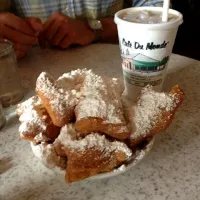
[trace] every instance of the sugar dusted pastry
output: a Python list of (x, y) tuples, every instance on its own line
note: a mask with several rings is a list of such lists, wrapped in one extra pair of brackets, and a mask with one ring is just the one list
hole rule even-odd
[(112, 79), (108, 81), (102, 77), (97, 75), (93, 73), (91, 73), (86, 76), (81, 89), (82, 95), (83, 96), (80, 100), (75, 109), (76, 119), (75, 127), (79, 133), (85, 135), (91, 132), (101, 132), (107, 134), (112, 137), (118, 139), (123, 140), (129, 137), (130, 133), (127, 127), (123, 112), (121, 97), (122, 89), (118, 84), (117, 79)]
[(68, 183), (84, 179), (97, 174), (101, 172), (106, 172), (110, 171), (121, 164), (126, 160), (129, 159), (132, 154), (131, 150), (127, 146), (127, 145), (122, 142), (117, 141), (111, 142), (103, 135), (96, 133), (92, 133), (88, 135), (84, 138), (79, 138), (79, 136), (75, 129), (73, 123), (63, 127), (60, 134), (57, 139), (63, 145), (62, 147), (66, 153), (68, 160), (67, 164), (66, 179)]
[(20, 104), (18, 106), (17, 112), (19, 116), (20, 114), (19, 122), (20, 120), (21, 124), (19, 128), (19, 132), (22, 139), (28, 140), (33, 142), (38, 143), (42, 141), (54, 141), (54, 140), (58, 135), (60, 131), (60, 128), (54, 126), (50, 117), (45, 109), (42, 104), (41, 100), (36, 96), (35, 96)]
[(80, 89), (85, 78), (91, 71), (90, 70), (82, 69), (78, 69), (64, 74), (56, 80), (50, 75), (49, 74), (45, 72), (41, 73), (37, 80), (36, 85), (36, 91), (38, 95), (41, 99), (44, 106), (47, 110), (52, 119), (53, 123), (57, 126), (61, 127), (70, 122), (75, 118), (74, 109), (78, 102), (81, 95)]
[(17, 107), (16, 114), (17, 112), (18, 116), (21, 116), (23, 112), (28, 110), (26, 109), (31, 109), (36, 108), (34, 109), (38, 108), (43, 107), (42, 104), (41, 100), (39, 99), (37, 95), (35, 96), (34, 96), (30, 98), (22, 103), (17, 105)]
[(180, 87), (176, 85), (171, 90), (169, 94), (156, 92), (153, 90), (152, 86), (148, 86), (143, 89), (141, 93), (135, 106), (129, 107), (129, 111), (130, 115), (129, 115), (132, 128), (132, 133), (129, 139), (130, 145), (134, 146), (143, 141), (147, 138), (151, 137), (158, 133), (160, 133), (166, 129), (171, 123), (176, 110), (181, 104), (183, 100), (184, 96), (183, 92)]
[(65, 73), (58, 78), (55, 82), (56, 87), (60, 89), (63, 89), (68, 91), (71, 90), (75, 92), (76, 92), (76, 96), (77, 98), (80, 97), (81, 94), (79, 93), (82, 86), (84, 80), (87, 75), (91, 73), (91, 70), (83, 69), (79, 69), (66, 73)]
[(77, 103), (76, 92), (75, 90), (66, 90), (62, 88), (60, 88), (55, 85), (55, 81), (53, 77), (51, 77), (48, 73), (44, 72), (42, 73), (41, 73), (37, 80), (36, 85), (36, 91), (42, 102), (44, 106), (48, 112), (54, 124), (55, 125), (61, 127), (68, 123), (72, 121), (74, 117), (74, 108)]

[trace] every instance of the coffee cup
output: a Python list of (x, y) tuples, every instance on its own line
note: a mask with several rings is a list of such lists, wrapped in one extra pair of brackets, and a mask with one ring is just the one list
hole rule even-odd
[(166, 22), (162, 22), (162, 7), (136, 7), (121, 10), (116, 13), (114, 19), (118, 29), (119, 44), (121, 53), (122, 61), (122, 66), (125, 88), (124, 94), (130, 99), (136, 100), (140, 93), (141, 89), (147, 85), (152, 85), (156, 91), (162, 91), (163, 84), (166, 74), (168, 62), (173, 48), (179, 25), (183, 22), (183, 18), (181, 13), (172, 9), (169, 9), (169, 20)]

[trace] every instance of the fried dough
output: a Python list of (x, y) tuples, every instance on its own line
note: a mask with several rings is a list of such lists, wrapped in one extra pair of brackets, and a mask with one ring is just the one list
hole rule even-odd
[(79, 138), (79, 136), (75, 129), (73, 124), (69, 124), (63, 127), (60, 134), (56, 140), (59, 140), (63, 146), (62, 147), (66, 154), (68, 159), (67, 165), (66, 176), (66, 181), (70, 183), (76, 181), (82, 180), (91, 176), (93, 176), (101, 172), (105, 172), (110, 171), (121, 164), (132, 155), (131, 150), (123, 143), (118, 141), (110, 142), (104, 135), (100, 135), (97, 133), (92, 133), (88, 135), (84, 138)]
[(145, 87), (142, 91), (137, 102), (137, 106), (133, 106), (131, 110), (133, 114), (130, 120), (134, 130), (128, 140), (129, 146), (134, 146), (140, 143), (146, 139), (164, 131), (172, 122), (174, 116), (176, 111), (181, 104), (184, 98), (184, 94), (180, 87), (177, 85), (170, 90), (169, 94), (157, 92), (155, 92), (151, 86)]

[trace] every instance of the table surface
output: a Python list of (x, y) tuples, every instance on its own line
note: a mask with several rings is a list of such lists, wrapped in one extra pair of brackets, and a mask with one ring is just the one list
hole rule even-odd
[[(139, 164), (135, 167), (121, 175), (103, 180), (86, 180), (68, 185), (54, 172), (45, 168), (33, 155), (29, 143), (20, 139), (17, 132), (19, 124), (17, 120), (16, 116), (11, 116), (5, 128), (0, 131), (0, 199), (11, 200), (80, 200), (84, 199), (105, 200), (179, 200), (195, 200), (200, 199), (200, 124), (200, 62), (195, 60), (177, 55), (172, 55), (170, 60), (167, 78), (164, 86), (165, 90), (178, 83), (183, 88), (186, 97), (184, 103), (177, 113), (172, 125), (164, 132), (156, 137), (155, 145), (149, 155)], [(41, 50), (38, 48), (33, 49), (30, 55), (19, 62), (20, 68), (19, 68), (26, 94), (30, 96), (35, 84), (35, 80), (41, 71), (47, 71), (57, 77), (63, 73), (78, 68), (91, 68), (99, 74), (114, 77), (122, 77), (121, 66), (121, 59), (119, 55), (119, 47), (115, 45), (96, 44), (87, 47), (68, 50), (64, 51), (49, 49)]]

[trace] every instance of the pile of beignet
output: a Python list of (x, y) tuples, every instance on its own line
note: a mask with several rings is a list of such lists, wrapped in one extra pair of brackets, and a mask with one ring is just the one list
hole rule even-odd
[(146, 86), (142, 91), (136, 103), (130, 102), (123, 94), (123, 85), (118, 79), (101, 77), (90, 70), (83, 69), (79, 69), (64, 74), (56, 80), (52, 76), (45, 72), (41, 73), (36, 82), (36, 96), (33, 97), (18, 105), (17, 113), (21, 123), (19, 130), (21, 138), (30, 141), (35, 148), (42, 161), (50, 168), (56, 167), (66, 170), (66, 181), (70, 183), (75, 181), (79, 181), (102, 172), (108, 172), (123, 164), (133, 156), (133, 149), (139, 144), (158, 133), (162, 132), (170, 125), (176, 110), (182, 102), (184, 95), (181, 89), (177, 86), (173, 87), (168, 94), (155, 92), (151, 86)]

